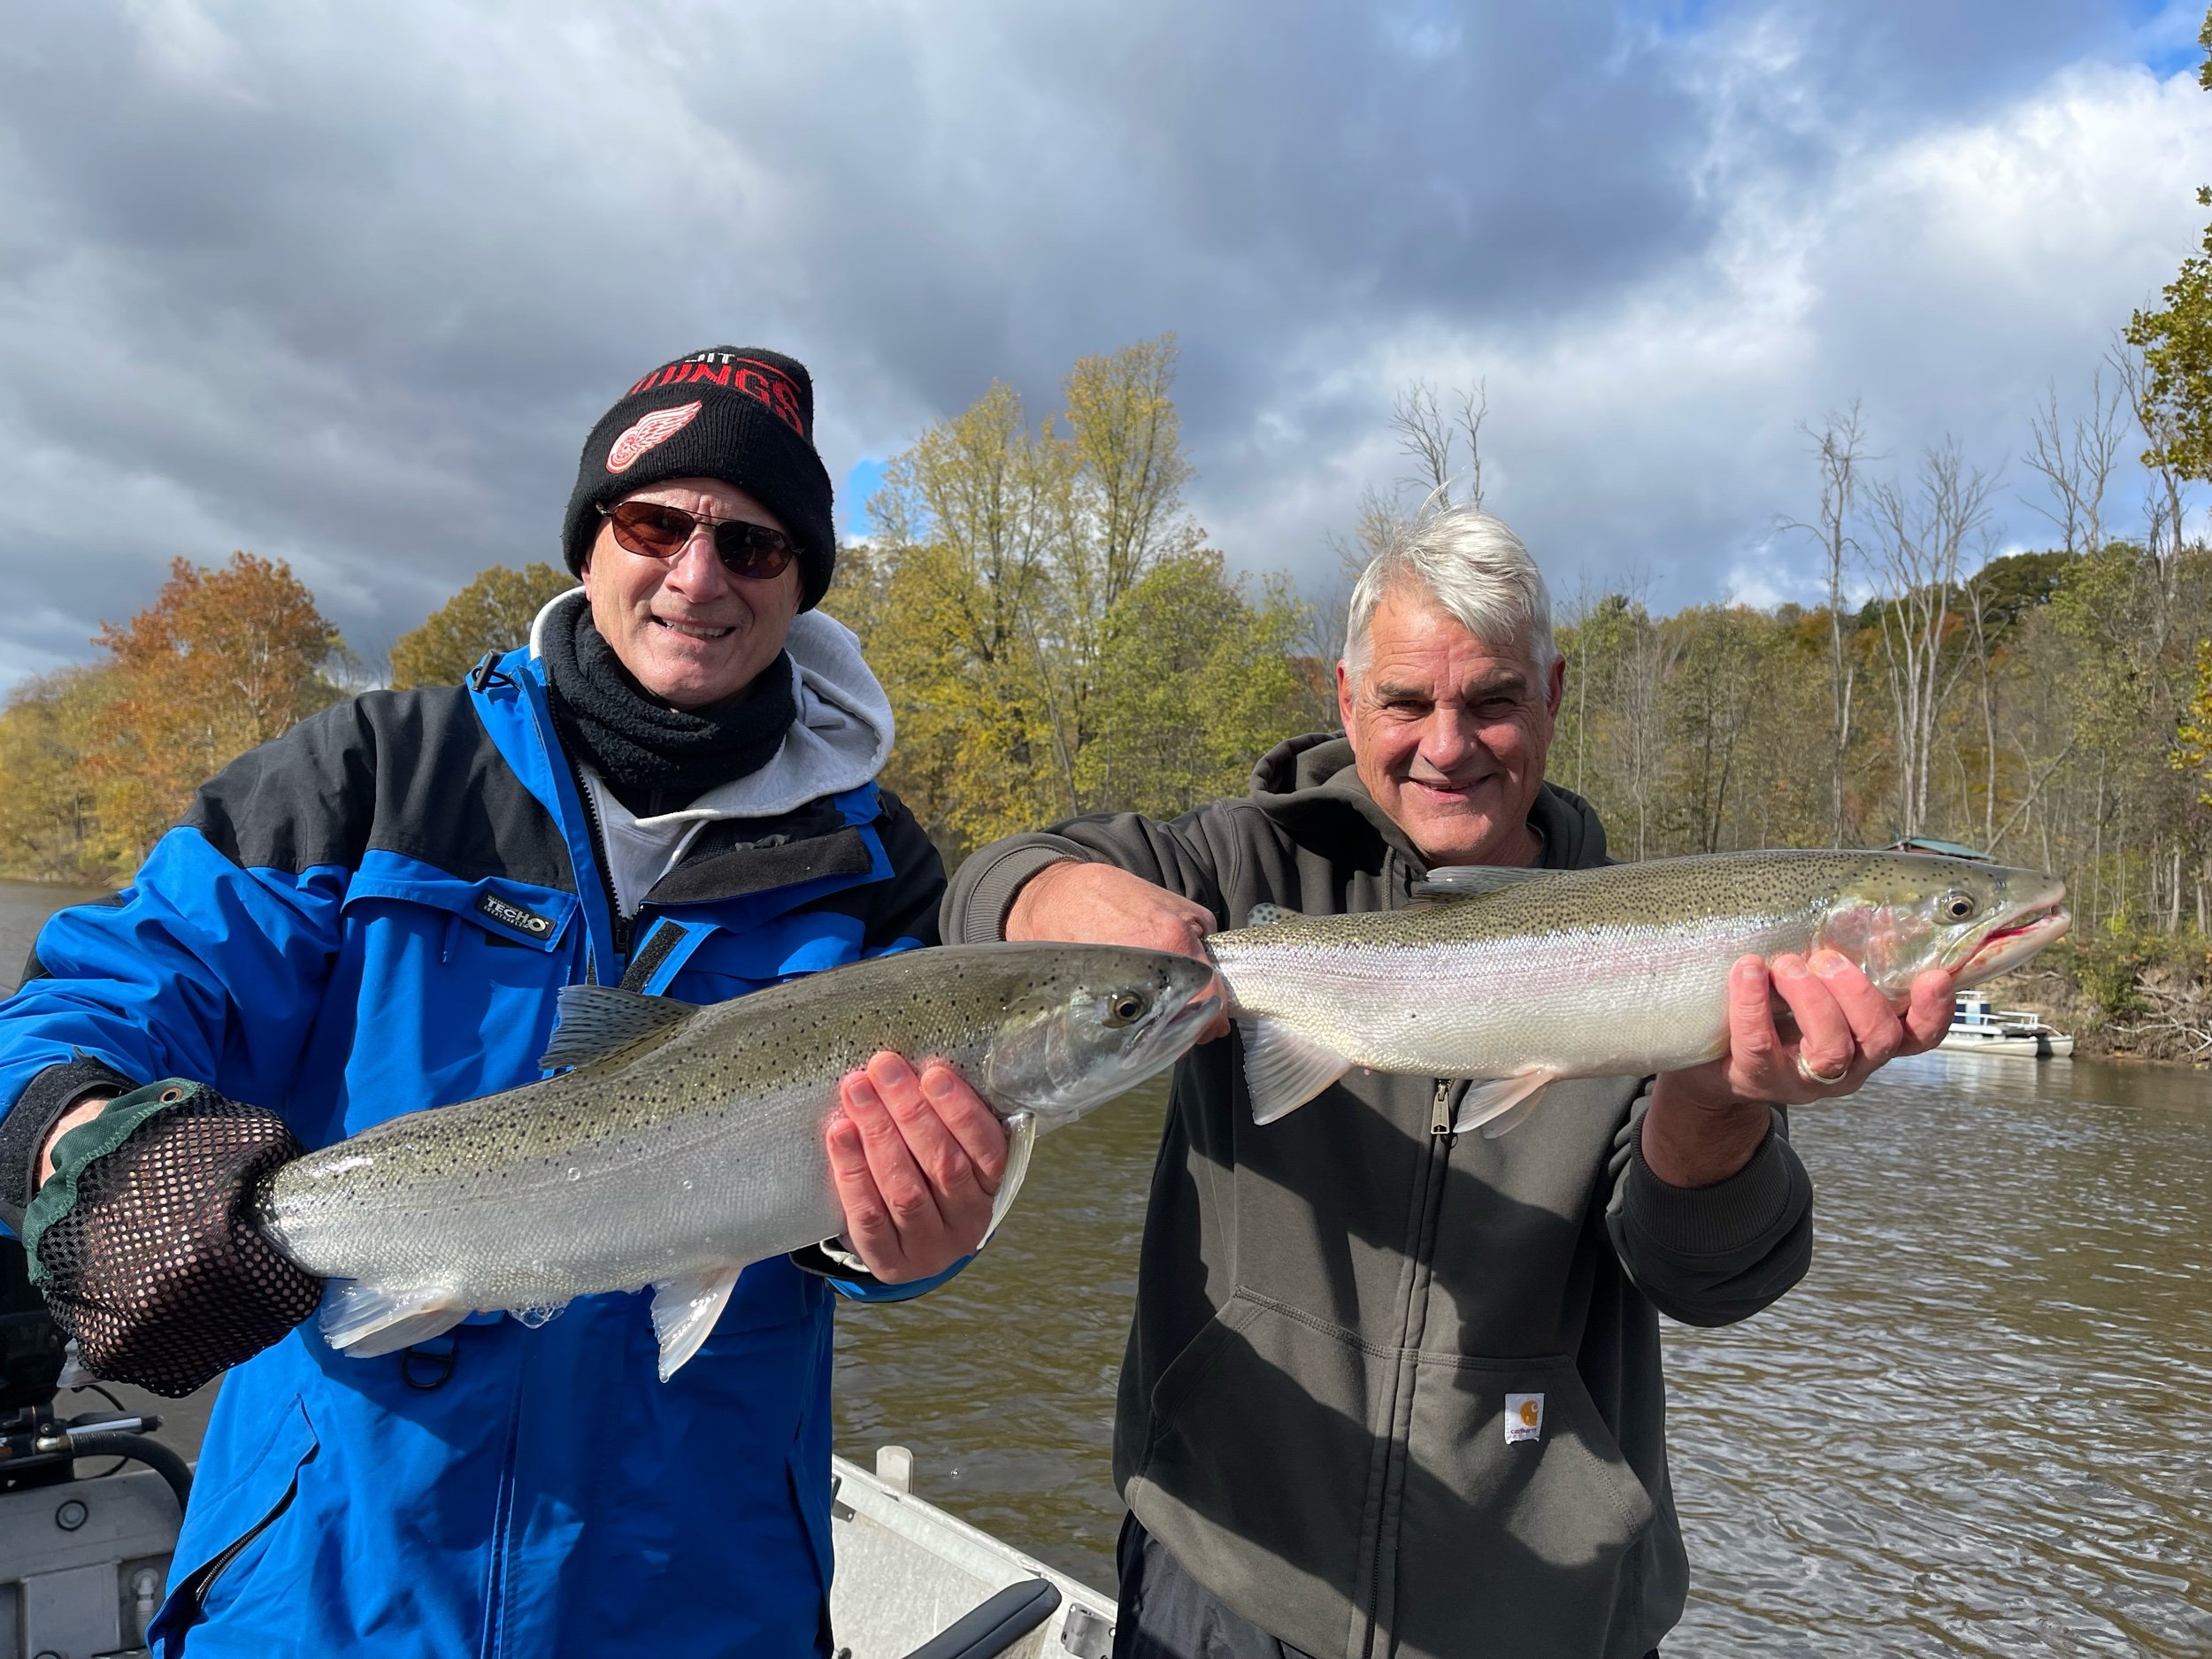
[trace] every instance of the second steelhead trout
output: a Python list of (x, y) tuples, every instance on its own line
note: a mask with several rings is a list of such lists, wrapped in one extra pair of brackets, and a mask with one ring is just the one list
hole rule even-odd
[(1483, 1125), (1493, 1136), (1516, 1125), (1555, 1078), (1643, 1074), (1694, 1065), (1726, 1050), (1726, 978), (1739, 956), (1833, 949), (1857, 964), (1893, 1001), (1901, 1002), (1916, 974), (1935, 966), (1961, 970), (1961, 987), (1979, 984), (2025, 961), (2067, 931), (2063, 884), (2039, 872), (1919, 855), (1842, 851), (1772, 851), (1697, 856), (1564, 872), (1464, 866), (1435, 870), (1421, 889), (1432, 902), (1403, 911), (1317, 918), (1257, 905), (1245, 927), (1210, 937), (1242, 1040), (1254, 1117), (1265, 1123), (1302, 1104), (1353, 1067), (1483, 1081), (1467, 1092), (1454, 1129)]
[(711, 1329), (744, 1265), (837, 1235), (844, 1224), (827, 1165), (826, 1134), (841, 1079), (881, 1049), (948, 1059), (1006, 1122), (1010, 1148), (993, 1225), (1020, 1187), (1034, 1134), (1069, 1121), (1173, 1064), (1217, 1010), (1207, 965), (1179, 956), (1110, 947), (1016, 944), (929, 949), (864, 961), (705, 1008), (588, 985), (562, 990), (559, 1025), (541, 1064), (574, 1070), (511, 1090), (395, 1118), (280, 1168), (257, 1197), (262, 1229), (302, 1268), (331, 1279), (320, 1321), (328, 1341), (363, 1356), (426, 1340), (477, 1310), (505, 1310), (538, 1322), (576, 1296), (650, 1286), (664, 1380), (689, 1358)]

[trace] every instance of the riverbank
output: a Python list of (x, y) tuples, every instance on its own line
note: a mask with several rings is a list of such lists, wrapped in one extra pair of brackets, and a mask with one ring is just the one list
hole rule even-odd
[(2212, 950), (2203, 938), (2131, 933), (2086, 940), (2068, 939), (2047, 951), (2028, 968), (1993, 982), (1988, 989), (1993, 1003), (2033, 1012), (2076, 1037), (2078, 1056), (2212, 1067)]

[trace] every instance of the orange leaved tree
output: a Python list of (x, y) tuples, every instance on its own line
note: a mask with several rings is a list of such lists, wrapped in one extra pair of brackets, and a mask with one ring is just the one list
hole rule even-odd
[(111, 654), (115, 694), (100, 723), (101, 747), (89, 759), (102, 851), (117, 865), (129, 868), (183, 814), (195, 787), (235, 757), (335, 700), (338, 694), (319, 671), (341, 640), (288, 565), (239, 551), (220, 569), (200, 568), (180, 557), (154, 603), (122, 626), (105, 624), (96, 641)]

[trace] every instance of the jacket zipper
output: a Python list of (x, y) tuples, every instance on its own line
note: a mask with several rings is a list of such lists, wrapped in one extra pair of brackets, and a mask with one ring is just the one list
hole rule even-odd
[[(1400, 1315), (1398, 1347), (1402, 1356), (1411, 1340), (1412, 1321), (1434, 1241), (1436, 1212), (1440, 1210), (1444, 1184), (1441, 1179), (1452, 1144), (1451, 1124), (1452, 1079), (1436, 1079), (1432, 1098), (1431, 1132), (1423, 1173), (1423, 1187), (1414, 1236), (1409, 1242), (1409, 1270), (1407, 1295)], [(1384, 1563), (1396, 1525), (1386, 1507), (1378, 1522), (1368, 1599), (1366, 1653), (1374, 1654), (1378, 1639)], [(1379, 1497), (1386, 1505), (1394, 1480), (1409, 1454), (1409, 1443), (1400, 1443), (1396, 1420), (1399, 1402), (1394, 1395), (1392, 1421), (1385, 1428), (1391, 1440), (1386, 1455)]]
[(602, 821), (588, 783), (578, 764), (569, 757), (572, 773), (586, 820), (597, 873), (608, 907), (616, 956), (611, 974), (592, 976), (597, 982), (612, 985), (619, 982), (624, 961), (628, 955), (634, 926), (633, 919), (623, 916), (609, 866), (609, 856)]

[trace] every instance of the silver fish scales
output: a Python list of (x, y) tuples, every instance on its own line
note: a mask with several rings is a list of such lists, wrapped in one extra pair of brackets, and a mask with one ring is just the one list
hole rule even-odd
[(2063, 884), (2039, 872), (1915, 854), (1815, 850), (1713, 855), (1566, 872), (1458, 867), (1434, 870), (1422, 890), (1431, 902), (1404, 911), (1318, 917), (1256, 906), (1248, 926), (1210, 937), (1245, 1046), (1247, 1081), (1256, 1118), (1264, 1123), (1303, 1103), (1353, 1066), (1472, 1080), (1454, 1127), (1501, 1134), (1521, 1121), (1555, 1078), (1641, 1074), (1693, 1065), (1726, 1051), (1726, 978), (1738, 957), (1832, 948), (1859, 964), (1886, 995), (1901, 1001), (1918, 972), (1937, 966), (1960, 970), (1962, 986), (1978, 984), (2019, 964), (2067, 931)]
[(331, 1279), (320, 1322), (332, 1345), (365, 1356), (421, 1342), (477, 1310), (504, 1310), (535, 1321), (578, 1295), (652, 1287), (664, 1379), (704, 1340), (744, 1265), (834, 1236), (842, 1227), (825, 1143), (840, 1079), (881, 1049), (949, 1060), (1007, 1124), (1010, 1149), (993, 1225), (1019, 1188), (1034, 1134), (1070, 1120), (1174, 1063), (1216, 1011), (1205, 964), (1161, 953), (1108, 947), (1017, 944), (930, 949), (872, 959), (704, 1008), (599, 987), (566, 987), (546, 1066), (575, 1068), (544, 1081), (395, 1118), (286, 1165), (267, 1179), (257, 1200), (262, 1229), (303, 1268)]

